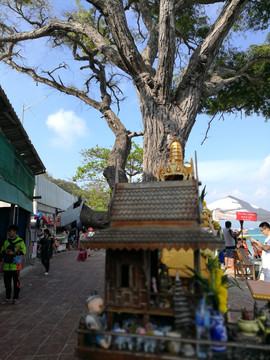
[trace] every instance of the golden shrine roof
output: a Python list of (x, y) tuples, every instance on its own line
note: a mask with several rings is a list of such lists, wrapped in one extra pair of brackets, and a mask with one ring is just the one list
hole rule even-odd
[(160, 168), (158, 172), (157, 179), (163, 181), (187, 180), (194, 179), (194, 170), (192, 157), (190, 162), (190, 166), (185, 166), (183, 162), (181, 145), (176, 139), (171, 143), (170, 148), (170, 155), (168, 164), (164, 168)]

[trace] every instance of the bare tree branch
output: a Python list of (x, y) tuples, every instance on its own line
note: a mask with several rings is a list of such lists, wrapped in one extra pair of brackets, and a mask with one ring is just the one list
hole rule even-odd
[(220, 66), (216, 67), (214, 72), (209, 81), (205, 81), (202, 94), (207, 97), (217, 95), (220, 90), (225, 86), (238, 81), (242, 77), (246, 77), (251, 83), (255, 83), (259, 81), (259, 79), (252, 75), (247, 72), (252, 66), (265, 62), (270, 62), (270, 57), (263, 56), (259, 58), (253, 59), (248, 62), (240, 68), (236, 69), (229, 68), (225, 66)]
[(178, 11), (181, 9), (188, 7), (190, 7), (196, 4), (207, 5), (217, 3), (222, 3), (225, 1), (223, 0), (177, 0), (175, 6), (175, 10)]
[[(246, 4), (247, 4), (248, 0), (233, 0), (229, 2), (226, 2), (219, 16), (201, 46), (198, 47), (191, 57), (188, 65), (186, 68), (181, 81), (176, 92), (175, 100), (177, 102), (181, 101), (181, 96), (182, 90), (186, 88), (187, 84), (193, 83), (197, 88), (201, 86), (208, 70), (212, 63), (223, 41), (241, 12), (243, 11)], [(195, 78), (193, 74), (197, 74)]]
[[(142, 52), (142, 57), (146, 64), (147, 65), (152, 67), (153, 64), (156, 58), (158, 50), (158, 29), (157, 25), (153, 22), (150, 11), (149, 3), (144, 0), (139, 0), (140, 7), (143, 21), (149, 33), (149, 38), (147, 44)], [(150, 73), (154, 74), (154, 69), (152, 69)]]
[(124, 62), (128, 71), (127, 71), (134, 79), (141, 73), (146, 72), (146, 67), (141, 55), (138, 50), (134, 42), (134, 40), (130, 32), (127, 22), (123, 6), (123, 2), (118, 0), (108, 0), (110, 1), (102, 0), (86, 0), (95, 6), (104, 16), (112, 34), (120, 55)]
[(211, 81), (210, 82), (206, 82), (204, 83), (204, 87), (202, 93), (202, 95), (208, 97), (216, 95), (224, 86), (228, 85), (237, 81), (242, 76), (238, 75), (227, 79), (223, 79), (220, 77), (219, 76), (215, 76), (211, 77)]
[(140, 131), (142, 132), (133, 132), (128, 134), (129, 139), (130, 138), (142, 136), (144, 135), (144, 131)]
[[(202, 142), (201, 143), (202, 146), (203, 144), (207, 139), (208, 137), (208, 132), (209, 132), (212, 121), (213, 121), (217, 114), (214, 114), (208, 123), (208, 126), (206, 131), (205, 136)], [(219, 119), (220, 119), (224, 116), (223, 115), (222, 113)]]
[(91, 106), (100, 111), (102, 111), (103, 106), (103, 102), (98, 102), (92, 99), (85, 95), (85, 93), (76, 89), (72, 87), (68, 87), (61, 84), (54, 80), (51, 80), (47, 78), (41, 76), (37, 74), (37, 73), (34, 69), (28, 68), (23, 67), (19, 65), (12, 60), (5, 60), (6, 63), (13, 68), (22, 73), (26, 74), (30, 76), (37, 82), (43, 83), (48, 85), (66, 94), (75, 96), (80, 99), (87, 104)]
[(175, 28), (174, 5), (174, 0), (160, 0), (160, 11), (159, 18), (160, 16), (159, 29), (159, 41), (158, 46), (159, 52), (157, 68), (156, 77), (157, 82), (160, 84), (159, 95), (162, 100), (166, 101), (170, 98), (170, 94), (172, 82), (174, 61), (175, 47)]
[[(14, 56), (13, 51), (14, 45), (15, 44), (12, 43), (8, 44), (7, 49), (6, 51), (2, 50), (4, 51), (0, 56), (0, 61), (5, 59), (8, 58), (10, 58), (13, 54)], [(18, 55), (18, 54), (19, 53), (15, 54)]]
[(74, 21), (69, 22), (56, 19), (53, 19), (45, 25), (39, 29), (34, 30), (25, 32), (18, 33), (6, 36), (0, 36), (0, 43), (6, 43), (10, 42), (15, 44), (22, 41), (33, 39), (37, 39), (43, 37), (55, 37), (60, 30), (66, 31), (66, 33), (70, 32), (87, 36), (96, 46), (98, 51), (103, 54), (114, 64), (124, 71), (129, 71), (120, 57), (116, 50), (111, 47), (97, 30), (91, 26), (87, 24), (82, 24), (78, 22)]

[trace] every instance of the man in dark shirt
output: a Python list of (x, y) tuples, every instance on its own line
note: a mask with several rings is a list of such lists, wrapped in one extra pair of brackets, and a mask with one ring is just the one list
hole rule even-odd
[(49, 238), (50, 234), (50, 230), (46, 229), (44, 231), (44, 237), (40, 240), (39, 247), (40, 254), (41, 260), (42, 263), (45, 268), (45, 275), (48, 275), (50, 266), (50, 262), (51, 246), (51, 239)]

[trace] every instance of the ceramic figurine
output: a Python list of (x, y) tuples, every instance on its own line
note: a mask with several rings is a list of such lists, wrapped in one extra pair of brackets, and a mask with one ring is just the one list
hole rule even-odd
[[(126, 337), (124, 336), (115, 336), (114, 342), (116, 346), (117, 349), (121, 350), (125, 349), (126, 345)], [(125, 330), (121, 328), (120, 327), (118, 323), (115, 323), (112, 330), (114, 332), (118, 332), (125, 333)]]
[[(156, 349), (157, 345), (157, 340), (153, 339), (145, 339), (144, 344), (144, 352), (147, 353), (154, 353)], [(157, 335), (162, 336), (163, 334), (161, 331), (157, 330), (154, 329), (152, 324), (150, 323), (149, 322), (146, 326), (146, 334), (149, 335)]]
[[(85, 324), (88, 329), (95, 330), (93, 329), (100, 330), (104, 330), (104, 325), (101, 318), (101, 314), (103, 310), (103, 299), (98, 295), (91, 295), (86, 301), (86, 306), (88, 310), (88, 313), (85, 318)], [(103, 348), (107, 349), (110, 345), (110, 338), (104, 335), (97, 335), (96, 338), (96, 343)]]
[[(136, 351), (139, 351), (143, 350), (145, 340), (146, 339), (142, 337), (138, 337), (136, 343)], [(141, 327), (137, 329), (136, 333), (141, 335), (145, 335), (146, 333), (146, 332), (145, 328)]]

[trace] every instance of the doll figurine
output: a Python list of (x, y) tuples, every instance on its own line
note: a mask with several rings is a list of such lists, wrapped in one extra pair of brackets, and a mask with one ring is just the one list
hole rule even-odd
[[(101, 314), (103, 310), (103, 299), (98, 295), (91, 295), (86, 301), (86, 306), (88, 310), (88, 313), (85, 318), (85, 322), (86, 328), (90, 329), (91, 330), (104, 330), (104, 325), (101, 318)], [(102, 335), (97, 335), (96, 338), (96, 343), (101, 347), (106, 349), (109, 348), (110, 344), (110, 340), (108, 336)]]

